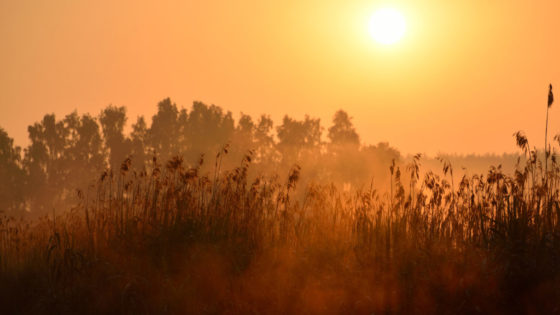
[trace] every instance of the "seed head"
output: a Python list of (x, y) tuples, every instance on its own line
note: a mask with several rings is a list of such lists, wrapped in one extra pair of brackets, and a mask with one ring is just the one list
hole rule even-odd
[(552, 107), (551, 106), (553, 103), (554, 99), (552, 90), (552, 86), (553, 85), (549, 84), (549, 88), (548, 101), (548, 107)]

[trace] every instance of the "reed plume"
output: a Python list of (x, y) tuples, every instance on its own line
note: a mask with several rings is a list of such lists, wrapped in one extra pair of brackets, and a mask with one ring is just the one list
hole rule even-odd
[(549, 90), (548, 97), (546, 114), (545, 133), (545, 182), (549, 182), (547, 181), (548, 175), (548, 158), (550, 154), (550, 151), (547, 145), (547, 141), (548, 121), (548, 115), (549, 109), (552, 105), (554, 100), (552, 89), (552, 85), (550, 83), (549, 85)]

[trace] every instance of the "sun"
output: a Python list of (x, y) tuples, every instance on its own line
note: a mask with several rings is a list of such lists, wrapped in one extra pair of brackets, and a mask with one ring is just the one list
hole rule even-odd
[(369, 20), (369, 31), (372, 37), (378, 42), (385, 45), (393, 44), (399, 41), (403, 36), (406, 30), (406, 22), (402, 14), (397, 10), (390, 8), (383, 8), (377, 10)]

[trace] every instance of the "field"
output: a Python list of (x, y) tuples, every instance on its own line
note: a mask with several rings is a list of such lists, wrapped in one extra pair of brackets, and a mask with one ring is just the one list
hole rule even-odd
[(530, 150), (523, 134), (517, 134), (517, 142), (524, 154), (512, 175), (504, 174), (500, 167), (493, 167), (485, 174), (465, 176), (458, 181), (453, 175), (453, 165), (442, 159), (441, 172), (422, 170), (422, 159), (418, 154), (407, 164), (392, 164), (386, 171), (391, 177), (383, 191), (368, 187), (347, 191), (329, 183), (300, 183), (300, 167), (296, 165), (277, 176), (250, 176), (253, 156), (247, 152), (238, 168), (221, 169), (221, 160), (227, 150), (220, 151), (210, 173), (200, 174), (204, 159), (188, 167), (179, 156), (160, 162), (155, 156), (146, 171), (136, 172), (127, 158), (116, 171), (105, 171), (88, 190), (76, 192), (80, 200), (69, 212), (48, 214), (37, 220), (3, 218), (0, 227), (0, 301), (5, 314), (28, 313), (102, 313), (167, 314), (190, 313), (297, 313), (314, 314), (337, 313), (422, 313), (458, 314), (527, 313), (538, 314), (559, 312), (560, 230), (560, 169), (554, 157), (547, 158), (546, 170), (536, 152)]
[(0, 200), (0, 314), (170, 314), (560, 314), (560, 107), (553, 97), (560, 85), (560, 1), (419, 1), (341, 0), (256, 1), (252, 0), (74, 1), (0, 1)]

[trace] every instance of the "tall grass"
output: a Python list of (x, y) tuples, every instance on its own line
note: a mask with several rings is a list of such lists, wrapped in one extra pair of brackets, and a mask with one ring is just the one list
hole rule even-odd
[(523, 134), (519, 132), (514, 137), (527, 158), (520, 161), (514, 174), (504, 174), (499, 166), (490, 168), (487, 174), (465, 176), (455, 185), (452, 165), (442, 158), (442, 177), (429, 169), (420, 179), (421, 155), (416, 155), (408, 166), (392, 164), (390, 190), (386, 194), (369, 187), (350, 192), (339, 191), (332, 183), (313, 183), (296, 191), (300, 170), (296, 164), (286, 175), (249, 178), (252, 156), (248, 152), (236, 169), (220, 170), (221, 160), (228, 151), (225, 147), (216, 158), (214, 174), (200, 174), (203, 158), (195, 165), (184, 165), (181, 156), (161, 164), (155, 156), (149, 171), (132, 170), (130, 159), (125, 160), (119, 170), (108, 170), (86, 191), (77, 191), (81, 203), (67, 213), (54, 213), (32, 224), (7, 218), (0, 220), (0, 298), (3, 311), (9, 313), (260, 313), (499, 313), (520, 312), (537, 313), (558, 311), (560, 291), (560, 167), (552, 155), (550, 171), (545, 170)]

